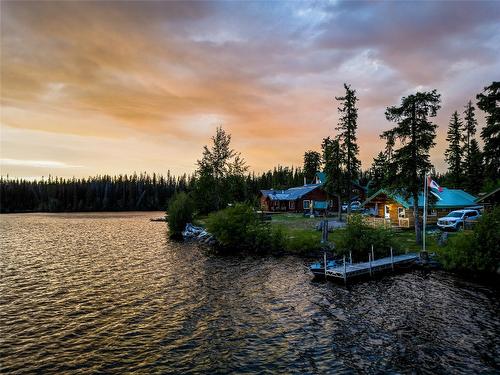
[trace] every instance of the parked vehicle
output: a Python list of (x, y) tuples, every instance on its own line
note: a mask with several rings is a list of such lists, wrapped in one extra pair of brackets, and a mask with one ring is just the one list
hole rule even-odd
[(458, 230), (464, 227), (465, 223), (475, 221), (481, 217), (480, 213), (477, 210), (466, 209), (462, 210), (458, 210), (450, 212), (447, 216), (443, 217), (438, 220), (437, 225), (440, 229), (444, 230), (449, 229), (454, 230)]
[[(350, 203), (351, 211), (357, 211), (359, 210), (361, 206), (361, 202), (357, 201), (354, 201)], [(345, 203), (342, 206), (342, 211), (345, 212), (347, 211), (348, 205), (349, 204)]]

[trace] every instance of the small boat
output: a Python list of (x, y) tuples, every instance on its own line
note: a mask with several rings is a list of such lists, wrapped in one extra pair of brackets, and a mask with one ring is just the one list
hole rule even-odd
[[(315, 277), (324, 277), (325, 273), (324, 262), (317, 262), (310, 265), (309, 268)], [(328, 260), (327, 263), (327, 269), (333, 268), (341, 265), (341, 262), (340, 262), (333, 260)]]

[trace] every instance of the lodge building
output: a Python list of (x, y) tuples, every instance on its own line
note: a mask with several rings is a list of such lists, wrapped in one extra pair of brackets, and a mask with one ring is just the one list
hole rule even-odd
[[(413, 198), (407, 199), (401, 194), (384, 189), (380, 189), (362, 203), (362, 207), (369, 209), (374, 217), (385, 219), (395, 226), (404, 227), (410, 227), (414, 226)], [(427, 219), (427, 224), (436, 224), (438, 219), (447, 215), (450, 211), (467, 208), (477, 207), (476, 198), (463, 190), (443, 188), (442, 192), (433, 191), (429, 190), (428, 196)], [(424, 198), (421, 192), (418, 199), (419, 218), (423, 217)]]

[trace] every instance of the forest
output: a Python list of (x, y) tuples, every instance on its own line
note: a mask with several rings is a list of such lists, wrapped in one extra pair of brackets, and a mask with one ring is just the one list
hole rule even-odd
[[(146, 173), (114, 176), (105, 175), (86, 178), (76, 178), (68, 179), (53, 177), (37, 180), (14, 179), (6, 177), (0, 177), (0, 213), (27, 212), (79, 212), (102, 211), (144, 211), (165, 210), (170, 199), (175, 193), (183, 191), (189, 192), (193, 190), (195, 183), (194, 175), (183, 175), (179, 177), (174, 177), (168, 172), (166, 176), (156, 174), (150, 175)], [(260, 175), (248, 174), (244, 179), (244, 188), (240, 195), (245, 202), (255, 198), (259, 190), (273, 186), (280, 188), (301, 184), (303, 180), (303, 174), (301, 168), (285, 167), (279, 166)]]

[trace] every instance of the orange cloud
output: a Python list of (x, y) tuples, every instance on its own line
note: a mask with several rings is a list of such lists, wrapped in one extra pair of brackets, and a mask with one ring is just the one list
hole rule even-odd
[[(234, 145), (240, 149), (253, 169), (260, 171), (278, 164), (301, 164), (305, 149), (318, 149), (322, 138), (333, 134), (338, 117), (334, 96), (342, 94), (342, 82), (349, 82), (357, 89), (360, 100), (359, 141), (364, 168), (383, 145), (377, 135), (390, 126), (382, 114), (386, 106), (395, 104), (419, 83), (438, 88), (445, 99), (439, 123), (446, 127), (448, 115), (492, 80), (499, 61), (498, 52), (485, 41), (479, 49), (473, 35), (483, 36), (481, 27), (495, 27), (494, 19), (488, 11), (471, 12), (470, 20), (462, 11), (463, 28), (437, 24), (440, 18), (431, 18), (435, 29), (443, 33), (434, 44), (424, 31), (405, 36), (410, 52), (398, 51), (406, 43), (392, 34), (395, 26), (384, 20), (377, 7), (361, 4), (338, 4), (331, 9), (321, 4), (297, 3), (271, 4), (269, 13), (249, 3), (188, 2), (24, 2), (2, 1), (1, 6), (1, 126), (24, 131), (25, 137), (7, 132), (2, 139), (2, 157), (7, 159), (67, 161), (73, 144), (83, 162), (77, 160), (67, 165), (86, 165), (86, 170), (67, 170), (77, 175), (104, 171), (161, 170), (190, 171), (216, 125), (221, 124), (233, 134)], [(66, 142), (68, 147), (46, 157), (44, 149), (48, 144), (37, 146), (32, 140), (39, 131), (55, 134), (59, 142)], [(456, 64), (448, 70), (450, 59), (465, 57), (478, 64), (472, 72)], [(364, 25), (355, 16), (359, 7), (374, 20), (369, 34), (362, 32)], [(87, 156), (80, 151), (84, 143), (110, 148), (110, 155), (97, 150)], [(442, 43), (449, 38), (460, 40), (463, 32), (469, 33), (467, 46)], [(120, 151), (126, 147), (144, 161), (120, 159)], [(426, 4), (421, 13), (446, 12), (445, 6)], [(435, 160), (439, 167), (443, 165), (442, 151), (444, 138), (440, 135)], [(345, 20), (334, 18), (341, 13), (360, 29), (349, 34)], [(408, 5), (403, 5), (401, 15), (407, 19)], [(461, 84), (460, 91), (449, 82)], [(428, 68), (431, 58), (437, 63)]]

